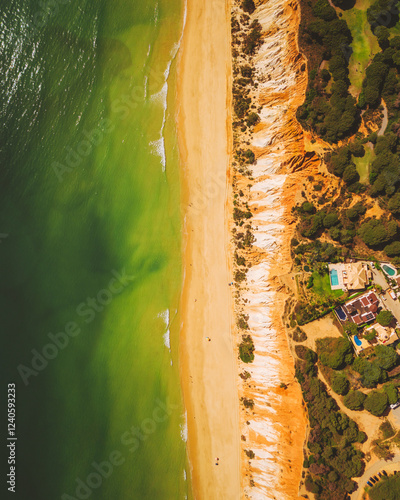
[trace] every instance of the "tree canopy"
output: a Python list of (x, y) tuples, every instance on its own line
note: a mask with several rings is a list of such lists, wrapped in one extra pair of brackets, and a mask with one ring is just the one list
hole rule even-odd
[(332, 390), (336, 393), (340, 395), (346, 394), (348, 392), (349, 388), (349, 382), (345, 374), (343, 373), (334, 373), (332, 377), (331, 384)]
[(381, 416), (387, 408), (388, 402), (388, 398), (386, 393), (377, 391), (371, 391), (368, 395), (364, 403), (364, 408), (372, 414), (376, 416)]
[(390, 370), (397, 364), (398, 360), (398, 356), (396, 352), (392, 347), (383, 345), (377, 345), (374, 350), (377, 357), (375, 361), (377, 365), (386, 370)]
[(336, 370), (342, 368), (346, 365), (352, 362), (353, 356), (351, 345), (347, 339), (343, 338), (334, 338), (329, 337), (317, 340), (317, 351), (320, 357), (321, 363)]
[(383, 479), (374, 485), (369, 491), (369, 495), (372, 500), (398, 500), (400, 497), (400, 475), (394, 475)]
[(384, 224), (380, 220), (376, 219), (372, 219), (360, 226), (358, 232), (364, 243), (371, 247), (375, 247), (383, 244), (388, 241), (388, 236), (386, 228)]
[(356, 390), (350, 390), (343, 400), (344, 403), (347, 408), (358, 411), (363, 409), (363, 404), (366, 398), (366, 395), (360, 391)]
[(376, 318), (377, 322), (383, 326), (385, 327), (389, 326), (392, 322), (394, 318), (393, 314), (389, 311), (385, 310), (381, 310), (383, 311), (379, 312)]

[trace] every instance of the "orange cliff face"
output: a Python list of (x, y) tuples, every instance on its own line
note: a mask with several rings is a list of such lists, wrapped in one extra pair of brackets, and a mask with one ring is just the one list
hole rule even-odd
[[(241, 290), (237, 310), (248, 316), (248, 323), (255, 347), (254, 363), (248, 364), (240, 363), (240, 370), (249, 372), (252, 377), (240, 382), (239, 395), (254, 401), (254, 409), (241, 408), (242, 460), (244, 498), (291, 500), (298, 498), (303, 459), (303, 449), (307, 424), (307, 419), (300, 387), (295, 378), (294, 365), (282, 317), (289, 295), (276, 278), (289, 272), (291, 268), (290, 244), (295, 225), (291, 210), (307, 176), (317, 174), (321, 159), (312, 151), (306, 151), (306, 143), (302, 129), (296, 119), (296, 110), (303, 102), (307, 84), (306, 61), (298, 51), (297, 35), (300, 18), (299, 2), (292, 0), (266, 0), (257, 2), (257, 9), (251, 17), (259, 21), (263, 29), (263, 43), (253, 59), (258, 83), (255, 100), (261, 120), (252, 134), (251, 147), (256, 156), (256, 164), (251, 167), (253, 180), (250, 189), (249, 206), (253, 214), (252, 225), (255, 240), (245, 286)], [(238, 183), (244, 182), (238, 175)]]

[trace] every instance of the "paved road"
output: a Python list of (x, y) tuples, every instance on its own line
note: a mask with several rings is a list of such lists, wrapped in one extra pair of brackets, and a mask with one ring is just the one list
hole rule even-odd
[(388, 473), (392, 473), (396, 471), (400, 471), (400, 455), (396, 455), (393, 460), (388, 462), (384, 460), (381, 460), (373, 464), (371, 467), (367, 468), (365, 472), (361, 478), (357, 481), (359, 486), (357, 490), (351, 495), (351, 500), (361, 500), (364, 488), (369, 477), (373, 476), (383, 469)]
[[(390, 296), (388, 292), (384, 294), (386, 301), (384, 299), (383, 303), (387, 309), (391, 310), (394, 315), (400, 324), (400, 304), (399, 300), (393, 300)], [(382, 271), (380, 271), (373, 269), (374, 282), (382, 287), (382, 290), (386, 290), (389, 286), (384, 276)]]

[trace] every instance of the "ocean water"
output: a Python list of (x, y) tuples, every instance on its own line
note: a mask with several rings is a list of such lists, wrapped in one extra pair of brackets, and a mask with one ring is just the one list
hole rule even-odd
[[(164, 499), (191, 498), (186, 454), (184, 409), (180, 390), (178, 362), (179, 300), (181, 281), (181, 228), (178, 149), (175, 126), (176, 57), (184, 21), (184, 6), (182, 0), (55, 0), (51, 1), (9, 0), (0, 3), (0, 283), (2, 420), (5, 416), (7, 383), (16, 383), (16, 499), (44, 500), (92, 498), (97, 500)], [(7, 454), (4, 439), (2, 461)]]

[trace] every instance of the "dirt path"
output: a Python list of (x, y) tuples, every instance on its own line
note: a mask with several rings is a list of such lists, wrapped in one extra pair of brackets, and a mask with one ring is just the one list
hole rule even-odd
[(382, 98), (382, 103), (383, 109), (384, 107), (383, 114), (384, 114), (381, 127), (377, 134), (379, 136), (383, 136), (385, 132), (386, 128), (388, 124), (388, 112), (386, 104), (384, 100)]

